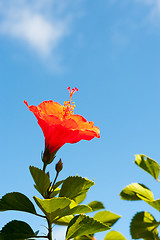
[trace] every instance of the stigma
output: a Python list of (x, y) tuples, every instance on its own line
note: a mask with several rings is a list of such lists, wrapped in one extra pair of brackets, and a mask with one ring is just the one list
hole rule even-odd
[(78, 91), (78, 87), (77, 89), (76, 87), (71, 90), (71, 89), (70, 87), (66, 88), (68, 89), (70, 96), (70, 97), (69, 101), (65, 101), (63, 107), (63, 118), (69, 117), (73, 114), (74, 114), (75, 103), (73, 102), (71, 102), (73, 94), (77, 91)]

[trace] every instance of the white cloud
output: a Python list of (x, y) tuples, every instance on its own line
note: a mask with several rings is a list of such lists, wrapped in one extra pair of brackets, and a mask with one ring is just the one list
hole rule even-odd
[[(34, 50), (41, 55), (45, 57), (51, 55), (52, 51), (57, 47), (60, 42), (64, 37), (64, 36), (68, 34), (70, 25), (70, 19), (69, 15), (62, 15), (64, 8), (63, 4), (58, 4), (58, 2), (54, 0), (52, 2), (49, 0), (44, 1), (40, 0), (38, 2), (32, 1), (32, 4), (22, 0), (21, 1), (17, 0), (11, 1), (1, 0), (0, 7), (0, 15), (1, 19), (0, 26), (0, 34), (4, 34), (16, 39), (20, 40), (24, 42)], [(62, 13), (61, 16), (58, 16), (58, 13)], [(52, 14), (50, 13), (52, 9)]]

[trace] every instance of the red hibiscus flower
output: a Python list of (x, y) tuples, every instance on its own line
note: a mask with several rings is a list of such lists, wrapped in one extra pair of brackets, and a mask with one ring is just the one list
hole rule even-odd
[(78, 91), (77, 87), (71, 90), (70, 87), (68, 88), (70, 95), (70, 100), (66, 102), (65, 101), (63, 106), (60, 104), (51, 100), (49, 101), (45, 101), (38, 105), (37, 107), (33, 105), (29, 106), (26, 100), (24, 102), (31, 112), (32, 111), (37, 119), (40, 126), (44, 134), (45, 140), (45, 152), (48, 148), (50, 154), (54, 154), (66, 143), (76, 143), (82, 140), (90, 140), (96, 137), (100, 139), (99, 128), (95, 126), (93, 122), (89, 122), (83, 117), (79, 115), (73, 113), (74, 107), (75, 107), (74, 103), (71, 103), (71, 99), (74, 92)]

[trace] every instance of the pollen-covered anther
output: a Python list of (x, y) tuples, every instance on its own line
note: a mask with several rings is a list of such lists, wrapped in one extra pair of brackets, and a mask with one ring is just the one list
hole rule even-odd
[(64, 103), (63, 110), (63, 118), (72, 115), (70, 114), (74, 114), (75, 103), (73, 102), (71, 103), (72, 96), (77, 90), (78, 92), (78, 88), (73, 88), (72, 91), (70, 87), (66, 88), (68, 89), (70, 94), (70, 98), (69, 101), (65, 101)]

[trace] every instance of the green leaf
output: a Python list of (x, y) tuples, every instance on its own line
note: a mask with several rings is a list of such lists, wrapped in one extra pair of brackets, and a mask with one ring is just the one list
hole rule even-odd
[(148, 201), (143, 199), (143, 200), (157, 210), (160, 211), (160, 199), (159, 199), (152, 201)]
[(109, 227), (113, 225), (113, 224), (119, 220), (119, 218), (120, 218), (122, 217), (118, 215), (109, 211), (103, 210), (105, 211), (101, 211), (97, 213), (94, 215), (94, 219), (95, 219), (109, 226)]
[(34, 186), (39, 193), (43, 196), (44, 192), (45, 194), (46, 192), (50, 186), (50, 181), (49, 177), (45, 172), (40, 169), (37, 168), (33, 166), (30, 166), (29, 168), (32, 176), (34, 180), (35, 184)]
[(148, 204), (157, 210), (160, 211), (160, 199), (150, 201), (147, 199), (139, 195), (138, 195), (141, 200), (143, 200)]
[(86, 197), (86, 193), (87, 192), (83, 193), (74, 198), (74, 201), (78, 204), (82, 203), (85, 199)]
[(63, 180), (56, 182), (56, 184), (51, 188), (54, 190), (60, 186), (64, 181), (65, 180)]
[(98, 232), (104, 231), (110, 229), (110, 227), (100, 222), (95, 219), (85, 215), (79, 215), (75, 217), (74, 217), (69, 224), (67, 230), (66, 235), (66, 239), (69, 239), (84, 235), (92, 234)]
[(77, 237), (74, 238), (74, 240), (93, 240), (91, 239), (95, 240), (93, 239), (97, 240), (94, 238), (94, 234), (90, 234), (88, 235), (84, 235)]
[(20, 221), (15, 220), (8, 223), (4, 226), (0, 232), (0, 239), (3, 240), (22, 240), (27, 239), (33, 237), (37, 236), (36, 235), (33, 231), (31, 227), (26, 223), (21, 221)]
[(61, 189), (57, 188), (53, 190), (51, 187), (50, 191), (51, 189), (50, 198), (56, 197), (55, 196), (61, 191), (59, 190)]
[(60, 191), (59, 197), (66, 197), (72, 199), (76, 199), (76, 197), (81, 195), (82, 194), (86, 193), (93, 184), (94, 186), (94, 182), (91, 181), (85, 178), (79, 177), (80, 176), (75, 176), (73, 177), (69, 177), (64, 181)]
[(157, 226), (158, 228), (159, 224), (151, 214), (147, 212), (138, 212), (133, 218), (130, 225), (130, 232), (133, 239), (137, 239), (144, 238), (146, 240), (156, 240), (158, 235)]
[(126, 240), (126, 238), (120, 233), (116, 231), (111, 231), (105, 236), (104, 240)]
[(73, 205), (73, 207), (77, 204), (73, 201), (69, 199), (64, 197), (58, 198), (46, 199), (42, 200), (36, 197), (34, 197), (35, 202), (36, 202), (39, 207), (51, 222), (61, 215), (67, 208), (69, 205)]
[(160, 167), (158, 163), (154, 160), (144, 155), (135, 155), (135, 163), (141, 168), (147, 172), (157, 180), (159, 175)]
[(88, 206), (92, 208), (93, 211), (95, 211), (99, 210), (104, 209), (104, 206), (102, 202), (98, 201), (93, 201), (89, 203)]
[(8, 193), (1, 198), (0, 201), (0, 211), (14, 210), (28, 212), (34, 214), (36, 214), (36, 212), (35, 208), (33, 204), (24, 194), (17, 192), (11, 192), (13, 193)]
[(74, 216), (72, 215), (68, 215), (70, 216), (66, 216), (59, 218), (61, 219), (56, 220), (58, 219), (56, 219), (52, 222), (58, 225), (67, 226), (68, 226), (69, 222), (73, 219)]
[(84, 205), (80, 205), (76, 206), (72, 208), (71, 209), (69, 205), (68, 207), (60, 216), (72, 215), (79, 214), (88, 213), (92, 212), (92, 208), (88, 207), (90, 206)]
[(133, 183), (127, 186), (122, 190), (120, 194), (121, 198), (121, 199), (126, 200), (141, 200), (139, 196), (141, 195), (143, 197), (149, 200), (154, 200), (153, 195), (153, 194), (145, 185), (137, 183)]

